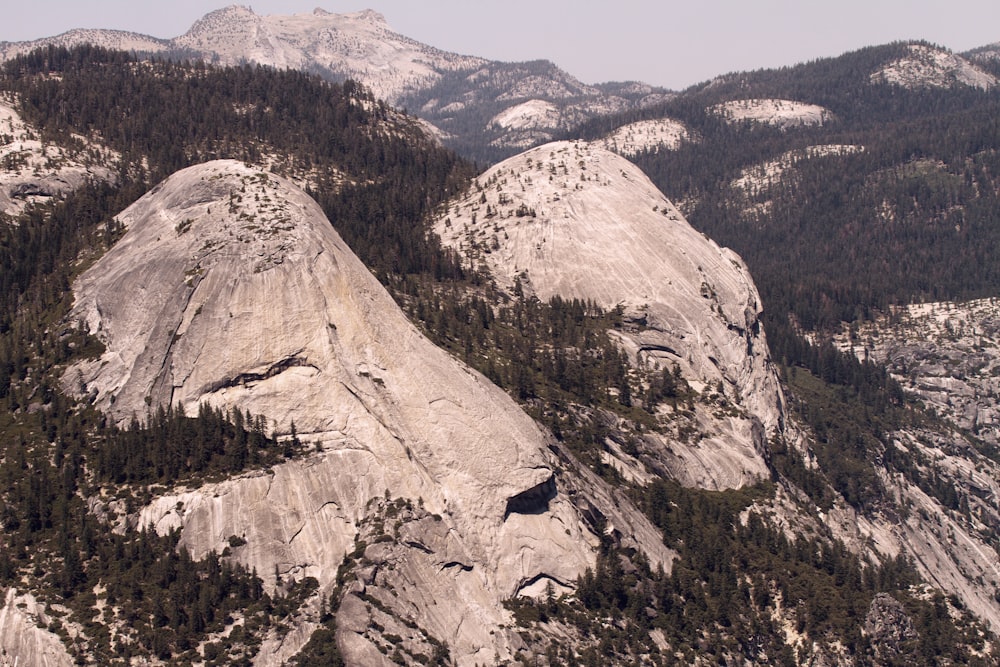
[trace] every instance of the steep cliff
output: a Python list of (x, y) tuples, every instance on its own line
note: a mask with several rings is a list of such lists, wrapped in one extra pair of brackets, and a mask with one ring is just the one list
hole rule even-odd
[(0, 663), (3, 667), (21, 665), (42, 665), (54, 667), (69, 667), (75, 663), (58, 635), (46, 629), (53, 619), (30, 593), (22, 593), (11, 587), (6, 592), (4, 603), (0, 608)]
[(485, 268), (505, 289), (526, 291), (545, 301), (554, 296), (592, 300), (605, 309), (623, 308), (636, 327), (614, 334), (638, 368), (678, 367), (689, 384), (705, 396), (715, 392), (737, 408), (725, 414), (701, 405), (697, 412), (701, 442), (687, 443), (656, 433), (645, 438), (656, 458), (666, 462), (672, 473), (684, 482), (714, 488), (738, 486), (766, 475), (764, 437), (782, 428), (783, 401), (759, 320), (763, 306), (741, 258), (695, 231), (638, 168), (623, 158), (589, 143), (556, 142), (528, 151), (487, 170), (465, 196), (453, 202), (434, 224), (443, 241)]
[[(197, 558), (211, 550), (224, 551), (233, 535), (246, 543), (232, 550), (234, 558), (256, 569), (271, 588), (310, 576), (328, 593), (345, 553), (357, 548), (360, 527), (389, 499), (404, 500), (413, 516), (396, 527), (400, 543), (378, 581), (390, 590), (411, 589), (415, 596), (386, 595), (386, 605), (450, 646), (460, 663), (509, 654), (513, 635), (499, 631), (508, 615), (500, 601), (521, 592), (538, 594), (547, 581), (566, 589), (593, 560), (596, 539), (563, 493), (545, 435), (505, 394), (423, 338), (330, 226), (316, 203), (288, 181), (229, 160), (188, 168), (165, 181), (119, 216), (127, 231), (119, 243), (76, 282), (73, 318), (81, 320), (107, 345), (102, 358), (72, 366), (63, 377), (68, 388), (85, 394), (120, 422), (169, 402), (193, 413), (201, 403), (264, 414), (280, 435), (293, 432), (316, 447), (315, 454), (263, 471), (158, 498), (134, 519), (139, 524), (182, 529), (182, 542)], [(669, 557), (657, 540), (649, 540), (652, 559), (669, 565)], [(356, 634), (343, 643), (364, 655), (370, 642)], [(640, 533), (656, 536), (639, 516)]]

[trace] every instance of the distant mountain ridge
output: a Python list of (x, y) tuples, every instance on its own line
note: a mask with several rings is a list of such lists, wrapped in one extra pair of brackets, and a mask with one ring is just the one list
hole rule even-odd
[[(369, 88), (376, 96), (429, 122), (428, 131), (442, 142), (476, 161), (494, 163), (529, 147), (557, 139), (590, 120), (631, 113), (654, 117), (657, 113), (643, 113), (669, 102), (679, 93), (635, 81), (587, 85), (549, 61), (503, 62), (443, 51), (395, 32), (382, 14), (370, 9), (340, 14), (317, 8), (310, 13), (260, 16), (247, 6), (232, 5), (207, 13), (179, 37), (163, 39), (121, 30), (76, 29), (51, 37), (19, 42), (0, 42), (0, 62), (40, 47), (91, 44), (111, 49), (200, 59), (228, 66), (247, 62), (311, 72), (335, 81), (354, 79)], [(922, 42), (898, 43), (899, 57), (870, 72), (870, 84), (911, 88), (975, 87), (986, 90), (998, 85), (1000, 42), (959, 54)], [(704, 88), (728, 87), (748, 74), (730, 73), (684, 92), (684, 96)], [(657, 151), (659, 141), (645, 147)]]
[(10, 42), (0, 41), (0, 57), (5, 60), (43, 46), (64, 46), (68, 48), (82, 44), (93, 44), (112, 49), (131, 51), (158, 53), (173, 48), (170, 41), (128, 31), (101, 29), (73, 29), (55, 36), (22, 42)]
[(259, 16), (248, 7), (232, 5), (209, 13), (195, 22), (185, 34), (169, 39), (160, 39), (135, 33), (112, 30), (90, 29), (72, 30), (54, 37), (15, 43), (0, 43), (0, 56), (5, 60), (43, 46), (73, 46), (86, 43), (108, 48), (153, 53), (186, 53), (220, 64), (235, 64), (248, 61), (276, 67), (312, 71), (334, 79), (355, 78), (371, 88), (378, 97), (394, 102), (411, 87), (428, 85), (440, 78), (440, 72), (462, 67), (471, 68), (487, 62), (482, 59), (451, 54), (428, 47), (391, 31), (382, 15), (370, 10), (346, 14), (333, 14), (317, 8), (312, 14)]
[[(446, 52), (394, 32), (380, 13), (370, 10), (338, 15), (319, 8), (308, 14), (260, 16), (247, 6), (233, 5), (206, 14), (182, 35), (168, 40), (117, 30), (72, 30), (57, 36), (22, 42), (0, 42), (0, 62), (43, 46), (71, 47), (82, 44), (146, 53), (199, 58), (225, 66), (249, 62), (316, 73), (335, 82), (351, 78), (364, 84), (379, 98), (397, 106), (406, 107), (435, 126), (435, 134), (469, 155), (491, 159), (502, 158), (537, 142), (550, 140), (558, 133), (592, 117), (655, 104), (669, 98), (669, 91), (635, 82), (587, 86), (550, 62), (506, 63)], [(507, 125), (500, 115), (530, 101), (526, 111), (529, 127)]]

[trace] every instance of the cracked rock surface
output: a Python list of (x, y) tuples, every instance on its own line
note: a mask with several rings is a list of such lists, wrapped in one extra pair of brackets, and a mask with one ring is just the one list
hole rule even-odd
[[(118, 244), (75, 282), (73, 320), (81, 320), (107, 345), (103, 357), (70, 367), (63, 378), (68, 389), (86, 394), (120, 423), (169, 402), (193, 414), (202, 402), (264, 415), (279, 435), (289, 433), (293, 422), (300, 438), (320, 446), (308, 457), (193, 490), (171, 492), (153, 501), (134, 520), (162, 531), (180, 527), (182, 542), (197, 559), (210, 550), (223, 551), (232, 535), (247, 542), (231, 550), (232, 557), (257, 570), (269, 587), (314, 575), (327, 595), (344, 555), (354, 546), (360, 524), (376, 498), (406, 498), (441, 520), (425, 522), (434, 533), (409, 535), (407, 543), (430, 545), (438, 558), (415, 546), (399, 550), (402, 559), (417, 558), (438, 578), (461, 578), (462, 587), (442, 586), (435, 602), (416, 600), (405, 613), (445, 637), (460, 665), (473, 655), (511, 655), (507, 634), (489, 632), (510, 615), (500, 602), (541, 577), (571, 583), (593, 560), (597, 540), (553, 479), (555, 467), (544, 433), (506, 394), (426, 340), (408, 321), (383, 288), (343, 243), (314, 201), (289, 181), (233, 161), (216, 161), (179, 171), (120, 215), (127, 232)], [(403, 574), (411, 569), (401, 562), (395, 571)]]
[(635, 325), (630, 332), (614, 333), (634, 364), (647, 368), (680, 368), (685, 379), (698, 390), (720, 387), (740, 414), (720, 418), (699, 413), (701, 444), (662, 440), (656, 447), (673, 454), (659, 456), (681, 482), (711, 488), (737, 487), (768, 476), (763, 453), (765, 437), (783, 427), (784, 402), (760, 321), (763, 305), (743, 259), (694, 230), (637, 166), (596, 144), (564, 141), (543, 145), (502, 162), (483, 173), (464, 196), (454, 199), (434, 224), (442, 242), (487, 268), (499, 285), (547, 300), (555, 296), (592, 301), (608, 311), (619, 306)]

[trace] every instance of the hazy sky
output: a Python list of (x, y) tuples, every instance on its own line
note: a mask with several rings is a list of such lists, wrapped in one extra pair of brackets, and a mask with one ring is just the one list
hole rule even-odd
[[(635, 79), (677, 90), (726, 72), (781, 66), (838, 54), (865, 46), (905, 39), (924, 39), (958, 52), (1000, 41), (1000, 0), (843, 0), (839, 2), (803, 0), (610, 0), (503, 0), (489, 3), (478, 0), (259, 0), (244, 3), (261, 15), (311, 12), (317, 5), (336, 14), (370, 8), (382, 13), (395, 31), (443, 50), (507, 61), (547, 58), (586, 83)], [(182, 35), (198, 17), (231, 3), (224, 0), (38, 0), (34, 2), (6, 0), (0, 12), (0, 41), (19, 41), (54, 35), (73, 28), (115, 28), (166, 38)]]

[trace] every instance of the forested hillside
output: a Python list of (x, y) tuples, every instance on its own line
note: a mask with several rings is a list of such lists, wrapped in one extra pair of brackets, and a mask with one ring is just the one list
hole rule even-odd
[[(93, 182), (63, 199), (35, 207), (0, 226), (2, 309), (0, 316), (0, 425), (3, 431), (0, 572), (4, 587), (16, 583), (62, 610), (50, 626), (83, 664), (124, 664), (135, 654), (190, 664), (191, 649), (231, 623), (231, 613), (260, 618), (245, 626), (242, 638), (202, 647), (211, 664), (231, 664), (241, 655), (251, 655), (262, 634), (291, 612), (311, 590), (295, 591), (277, 601), (263, 592), (256, 575), (220, 560), (194, 561), (183, 551), (175, 553), (176, 537), (160, 538), (142, 529), (113, 535), (112, 527), (158, 490), (265, 467), (302, 453), (298, 439), (276, 442), (259, 416), (205, 410), (189, 418), (166, 406), (152, 406), (125, 429), (114, 428), (96, 411), (63, 395), (58, 383), (61, 370), (72, 359), (100, 353), (100, 344), (64, 319), (71, 303), (71, 279), (116, 241), (122, 232), (113, 217), (153, 185), (177, 169), (216, 157), (270, 161), (321, 191), (331, 219), (339, 221), (341, 231), (382, 272), (456, 270), (414, 223), (469, 172), (469, 167), (425, 138), (413, 122), (386, 108), (354, 85), (336, 86), (303, 74), (250, 67), (225, 69), (167, 63), (142, 63), (130, 56), (90, 47), (74, 50), (47, 49), (5, 64), (0, 88), (20, 101), (20, 112), (48, 144), (73, 144), (81, 134), (114, 148), (121, 155), (115, 183)], [(99, 621), (110, 628), (124, 622), (132, 629), (117, 636), (90, 631), (71, 641), (81, 623), (89, 623), (95, 591), (117, 610)], [(89, 498), (110, 493), (96, 514)]]
[[(972, 297), (995, 293), (1000, 285), (995, 259), (1000, 244), (997, 217), (1000, 132), (996, 121), (1000, 92), (961, 85), (945, 88), (892, 85), (873, 81), (872, 72), (906, 53), (910, 45), (894, 43), (789, 68), (728, 75), (702, 88), (692, 90), (641, 117), (667, 116), (684, 122), (700, 138), (671, 151), (648, 152), (635, 160), (670, 198), (682, 204), (691, 222), (719, 242), (736, 250), (749, 264), (770, 314), (779, 319), (790, 313), (806, 331), (866, 317), (892, 303)], [(782, 129), (758, 122), (729, 123), (710, 108), (727, 100), (770, 98), (820, 105), (832, 113), (832, 120), (821, 125)], [(737, 183), (748, 171), (772, 161), (784, 162), (788, 167), (778, 175)], [(853, 147), (806, 159), (806, 149), (819, 146)], [(598, 137), (611, 127), (608, 120), (586, 126), (585, 136)]]

